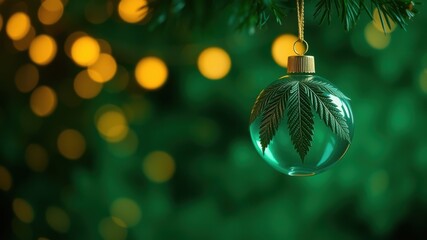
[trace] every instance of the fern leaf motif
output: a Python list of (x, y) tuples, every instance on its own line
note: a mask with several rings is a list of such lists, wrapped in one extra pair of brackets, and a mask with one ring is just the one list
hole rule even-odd
[(311, 108), (310, 99), (305, 90), (304, 85), (299, 82), (294, 82), (291, 89), (288, 103), (288, 126), (291, 139), (292, 142), (302, 161), (303, 161), (310, 148), (313, 135), (314, 124), (313, 115)]
[(311, 103), (316, 111), (320, 117), (324, 122), (333, 132), (341, 138), (349, 142), (351, 142), (349, 130), (347, 123), (344, 117), (341, 112), (333, 102), (331, 98), (326, 94), (337, 91), (332, 88), (326, 89), (329, 87), (323, 83), (312, 81), (302, 81), (300, 84), (304, 86), (306, 93), (309, 97)]
[(286, 83), (282, 81), (278, 81), (277, 83), (271, 85), (265, 89), (261, 91), (261, 92), (256, 99), (256, 100), (252, 108), (249, 121), (249, 124), (253, 123), (257, 117), (261, 114), (263, 110), (269, 102), (276, 88), (278, 88), (282, 85)]
[(281, 85), (277, 88), (274, 88), (271, 92), (271, 96), (269, 100), (266, 104), (265, 108), (262, 113), (262, 117), (260, 127), (260, 138), (263, 154), (267, 147), (270, 143), (279, 127), (281, 121), (284, 116), (285, 108), (292, 82), (283, 82), (286, 83)]

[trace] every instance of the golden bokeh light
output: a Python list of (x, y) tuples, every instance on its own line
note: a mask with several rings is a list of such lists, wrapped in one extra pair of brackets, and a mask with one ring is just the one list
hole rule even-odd
[(31, 43), (34, 39), (36, 35), (36, 31), (35, 31), (34, 27), (31, 27), (29, 31), (25, 37), (19, 40), (13, 41), (13, 44), (15, 48), (19, 51), (23, 51), (27, 50), (30, 46)]
[(118, 12), (120, 17), (125, 21), (129, 23), (136, 23), (140, 21), (145, 18), (148, 12), (147, 1), (145, 0), (121, 0), (119, 3), (118, 8)]
[(73, 129), (67, 129), (63, 131), (62, 131), (58, 137), (57, 142), (58, 151), (59, 151), (61, 155), (68, 159), (72, 160), (76, 160), (80, 158), (84, 153), (86, 149), (86, 143), (85, 139), (81, 133)]
[(175, 171), (175, 162), (173, 158), (167, 153), (162, 151), (154, 151), (147, 156), (143, 161), (142, 168), (143, 166), (143, 171), (147, 178), (152, 181), (158, 183), (162, 183), (167, 181), (171, 179)]
[(70, 225), (70, 220), (68, 214), (62, 209), (58, 207), (54, 206), (49, 206), (51, 207), (48, 207), (45, 214), (45, 218), (48, 225), (54, 230), (60, 233), (64, 233), (68, 232)]
[(70, 34), (66, 39), (64, 45), (64, 50), (66, 54), (69, 58), (72, 58), (71, 51), (73, 45), (76, 40), (82, 37), (87, 36), (86, 32), (78, 31)]
[(119, 219), (113, 217), (113, 218), (109, 217), (104, 219), (99, 223), (98, 230), (103, 240), (125, 240), (127, 236), (127, 229), (122, 225), (122, 221)]
[(25, 152), (25, 159), (27, 164), (30, 169), (36, 172), (41, 172), (45, 171), (48, 165), (48, 154), (45, 148), (40, 145), (36, 144), (29, 144)]
[(427, 69), (424, 69), (421, 73), (419, 77), (419, 84), (422, 91), (427, 94)]
[(114, 106), (107, 106), (100, 109), (100, 113), (98, 113), (99, 117), (97, 117), (96, 122), (97, 128), (99, 132), (104, 139), (109, 142), (117, 142), (121, 141), (126, 138), (129, 131), (128, 123), (122, 111), (118, 108)]
[[(273, 41), (271, 52), (272, 52), (272, 56), (274, 60), (278, 65), (283, 67), (287, 67), (288, 59), (289, 56), (297, 55), (296, 54), (293, 49), (294, 44), (298, 39), (298, 37), (294, 35), (290, 34), (284, 34), (279, 36)], [(305, 47), (299, 42), (298, 42), (295, 47), (296, 49), (299, 53), (303, 53), (305, 51)]]
[(372, 23), (369, 23), (365, 28), (364, 32), (365, 38), (367, 42), (372, 48), (377, 49), (379, 50), (384, 49), (390, 44), (391, 38), (390, 34), (385, 35), (384, 33), (377, 30)]
[(52, 37), (43, 34), (38, 36), (34, 38), (30, 45), (29, 51), (29, 55), (32, 61), (37, 64), (40, 65), (46, 65), (50, 63), (53, 59), (55, 56), (57, 52), (57, 46), (55, 41)]
[(164, 85), (167, 79), (168, 75), (168, 70), (166, 64), (160, 59), (156, 57), (147, 57), (140, 60), (137, 65), (135, 69), (135, 75), (136, 79), (140, 86), (146, 89), (150, 90), (154, 90), (159, 88)]
[(95, 63), (97, 60), (100, 54), (100, 47), (97, 41), (93, 38), (89, 36), (83, 36), (75, 40), (71, 47), (71, 56), (75, 63), (81, 66), (87, 67)]
[(26, 13), (22, 12), (17, 12), (12, 15), (8, 20), (6, 24), (6, 32), (9, 37), (13, 40), (19, 40), (25, 37), (29, 31), (31, 27), (31, 22), (29, 17)]
[(40, 86), (33, 91), (30, 98), (30, 107), (34, 114), (41, 117), (45, 117), (51, 114), (55, 109), (57, 105), (57, 97), (55, 91), (49, 87), (45, 86)]
[[(396, 25), (392, 20), (390, 17), (384, 15), (384, 13), (381, 13), (381, 17), (380, 18), (380, 13), (376, 7), (373, 12), (373, 18), (372, 23), (376, 30), (384, 34), (384, 30), (382, 25), (381, 22), (381, 18), (383, 19), (385, 31), (386, 33), (390, 33), (394, 31), (396, 29)], [(390, 24), (390, 27), (387, 23), (387, 19)]]
[(91, 99), (95, 97), (101, 92), (102, 88), (102, 84), (94, 81), (89, 75), (87, 70), (83, 70), (78, 74), (77, 75), (74, 80), (74, 89), (77, 95), (82, 98), (85, 99)]
[(37, 86), (39, 79), (39, 72), (36, 66), (32, 64), (25, 64), (18, 69), (15, 75), (15, 84), (18, 90), (23, 93), (27, 93), (31, 91)]
[(137, 203), (133, 200), (128, 198), (119, 198), (114, 201), (111, 206), (110, 209), (111, 216), (115, 217), (122, 220), (126, 227), (132, 227), (138, 224), (141, 218), (141, 212), (140, 208)]
[(16, 217), (21, 221), (25, 223), (30, 223), (33, 221), (34, 217), (34, 212), (32, 206), (26, 201), (22, 199), (18, 198), (17, 198), (13, 200), (12, 207)]
[(63, 3), (59, 0), (44, 0), (40, 6), (38, 10), (38, 17), (39, 21), (45, 25), (51, 25), (56, 23), (62, 17), (64, 9)]
[(100, 54), (98, 60), (92, 65), (88, 67), (88, 73), (91, 78), (95, 81), (100, 83), (104, 83), (111, 80), (114, 76), (116, 73), (117, 69), (117, 65), (115, 59), (110, 55), (105, 53), (101, 53), (103, 54)]
[(12, 186), (13, 181), (10, 173), (7, 168), (4, 167), (0, 165), (0, 190), (7, 191), (9, 191)]
[(213, 80), (218, 80), (224, 78), (229, 72), (231, 68), (231, 60), (227, 52), (221, 48), (215, 47), (211, 47), (202, 51), (198, 58), (198, 68), (202, 75), (207, 78)]

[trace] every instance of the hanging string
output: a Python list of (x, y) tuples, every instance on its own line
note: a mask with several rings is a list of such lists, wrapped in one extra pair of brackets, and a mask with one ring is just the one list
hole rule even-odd
[[(298, 55), (303, 56), (308, 51), (309, 47), (308, 43), (304, 40), (304, 0), (296, 0), (297, 11), (298, 23), (298, 29), (299, 35), (298, 40), (294, 43), (293, 48), (294, 52)], [(303, 53), (298, 52), (297, 48), (296, 47), (297, 43), (301, 43), (304, 47), (305, 49)]]
[(304, 41), (304, 0), (296, 0), (297, 12), (298, 21), (299, 39), (300, 41)]

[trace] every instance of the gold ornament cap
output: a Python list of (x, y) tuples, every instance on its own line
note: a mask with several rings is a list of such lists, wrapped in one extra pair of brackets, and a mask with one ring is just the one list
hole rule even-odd
[(301, 56), (289, 56), (288, 59), (287, 73), (315, 73), (315, 66), (314, 57), (312, 56), (303, 55)]

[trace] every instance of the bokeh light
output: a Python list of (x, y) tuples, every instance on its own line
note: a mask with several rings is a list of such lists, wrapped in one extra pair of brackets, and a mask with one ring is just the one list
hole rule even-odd
[(30, 29), (31, 27), (31, 22), (29, 17), (26, 13), (22, 12), (17, 12), (12, 15), (8, 20), (6, 26), (6, 32), (9, 37), (13, 40), (19, 40), (25, 37)]
[(175, 162), (171, 155), (165, 152), (161, 151), (154, 151), (144, 158), (142, 166), (144, 173), (148, 179), (154, 182), (158, 183), (162, 183), (167, 181), (171, 179), (174, 174), (175, 170)]
[(133, 200), (128, 198), (119, 198), (114, 201), (111, 206), (110, 209), (111, 216), (121, 219), (125, 224), (126, 227), (132, 227), (138, 224), (141, 218), (141, 212), (140, 208), (137, 203)]
[(36, 172), (44, 172), (48, 165), (48, 154), (46, 149), (40, 145), (38, 144), (29, 144), (26, 149), (25, 152), (25, 159), (27, 164), (30, 169)]
[(127, 121), (123, 113), (120, 108), (111, 105), (107, 105), (100, 109), (96, 115), (99, 115), (96, 119), (96, 125), (99, 132), (104, 139), (109, 142), (118, 142), (122, 140), (127, 136), (129, 129)]
[(372, 23), (369, 23), (365, 28), (364, 32), (365, 38), (367, 42), (372, 48), (380, 50), (386, 48), (389, 44), (391, 40), (391, 38), (390, 34), (385, 35), (384, 33), (377, 30)]
[(111, 56), (112, 52), (112, 48), (109, 42), (103, 39), (97, 39), (97, 41), (100, 47), (100, 52), (103, 53), (110, 54)]
[(419, 77), (419, 84), (422, 91), (427, 94), (427, 69), (424, 69), (421, 73)]
[(27, 50), (30, 46), (31, 43), (34, 39), (36, 35), (36, 31), (35, 31), (34, 27), (31, 27), (29, 31), (26, 35), (26, 36), (19, 40), (13, 41), (13, 44), (15, 48), (19, 51), (23, 51)]
[(101, 92), (102, 88), (102, 84), (94, 81), (89, 75), (87, 70), (83, 70), (78, 74), (77, 75), (74, 80), (74, 89), (77, 95), (82, 98), (85, 99), (91, 99), (95, 97)]
[(57, 140), (57, 144), (58, 150), (61, 154), (63, 156), (68, 159), (73, 160), (79, 159), (84, 153), (86, 149), (86, 143), (85, 139), (81, 133), (76, 130), (72, 129), (66, 129), (60, 133)]
[[(380, 18), (380, 12), (379, 14), (378, 8), (375, 8), (373, 12), (373, 18), (372, 23), (376, 30), (384, 34), (384, 30), (382, 25), (381, 22), (381, 18), (383, 19), (385, 31), (386, 33), (390, 33), (394, 31), (396, 29), (396, 25), (389, 16), (385, 16), (382, 12)], [(390, 27), (387, 23), (387, 18), (390, 25)]]
[(81, 31), (77, 31), (72, 33), (66, 38), (64, 45), (64, 50), (67, 56), (72, 59), (71, 50), (73, 45), (76, 40), (82, 37), (87, 36), (87, 33)]
[[(294, 44), (298, 39), (298, 37), (294, 35), (290, 34), (284, 34), (279, 36), (273, 41), (271, 52), (274, 60), (278, 65), (283, 67), (287, 67), (288, 57), (291, 56), (296, 55), (296, 54), (293, 49)], [(298, 42), (296, 45), (296, 49), (299, 53), (303, 53), (305, 51), (305, 47), (300, 43)]]
[(12, 177), (8, 169), (3, 166), (0, 165), (0, 190), (7, 191), (9, 191), (12, 186), (13, 181), (12, 178)]
[(231, 66), (231, 60), (227, 52), (221, 48), (215, 47), (211, 47), (202, 51), (198, 58), (198, 63), (197, 61), (198, 68), (202, 75), (207, 78), (212, 80), (216, 80), (224, 78), (230, 70)]
[(37, 88), (36, 88), (31, 95), (30, 100), (30, 107), (34, 114), (41, 117), (45, 117), (51, 114), (55, 109), (57, 105), (57, 99), (55, 91), (49, 87), (45, 86), (41, 86)]
[(18, 69), (15, 75), (15, 84), (18, 90), (23, 93), (27, 93), (31, 91), (37, 86), (39, 79), (39, 72), (36, 66), (32, 64), (25, 64)]
[(102, 220), (99, 224), (98, 229), (102, 239), (107, 240), (125, 240), (127, 236), (127, 229), (120, 223), (120, 219), (119, 221), (110, 217)]
[(140, 86), (146, 89), (150, 90), (154, 90), (159, 88), (164, 85), (167, 79), (168, 75), (168, 70), (166, 64), (160, 59), (156, 57), (147, 57), (140, 60), (137, 65), (135, 69), (135, 75), (136, 79)]
[(82, 36), (74, 41), (74, 43), (72, 43), (71, 50), (71, 56), (75, 63), (81, 66), (89, 66), (95, 63), (97, 60), (100, 54), (100, 47), (97, 41), (93, 38), (89, 36)]
[(49, 226), (54, 230), (60, 233), (67, 233), (70, 227), (70, 220), (68, 214), (62, 209), (58, 207), (54, 206), (51, 206), (47, 208), (45, 215), (46, 221)]
[(118, 12), (120, 17), (125, 21), (129, 23), (136, 23), (140, 21), (145, 18), (148, 12), (147, 1), (145, 0), (121, 0), (119, 3), (118, 8)]
[(30, 223), (33, 221), (34, 217), (34, 212), (32, 206), (26, 201), (23, 199), (17, 198), (13, 200), (12, 207), (16, 217), (21, 221), (25, 223)]
[(50, 25), (54, 24), (62, 17), (64, 9), (63, 3), (59, 0), (44, 0), (40, 6), (38, 10), (38, 18), (40, 22), (46, 25)]
[(57, 50), (57, 46), (55, 41), (52, 37), (43, 34), (38, 36), (34, 38), (30, 45), (29, 51), (29, 55), (32, 61), (37, 64), (40, 65), (46, 65), (50, 63), (52, 61), (56, 54)]
[(103, 83), (109, 81), (113, 78), (116, 73), (117, 69), (117, 65), (115, 59), (110, 55), (105, 53), (101, 53), (103, 54), (100, 54), (98, 59), (93, 65), (89, 66), (88, 71), (89, 76), (95, 81), (101, 83)]

